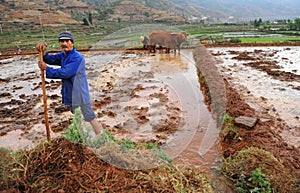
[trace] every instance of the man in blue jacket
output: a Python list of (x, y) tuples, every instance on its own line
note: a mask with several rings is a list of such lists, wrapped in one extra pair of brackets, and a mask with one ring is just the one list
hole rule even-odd
[[(85, 120), (91, 124), (96, 134), (101, 134), (102, 130), (100, 125), (97, 120), (96, 116), (91, 107), (90, 100), (87, 77), (86, 75), (85, 60), (83, 56), (78, 52), (76, 50), (74, 46), (74, 39), (73, 35), (69, 32), (61, 32), (58, 37), (58, 39), (62, 52), (54, 54), (49, 54), (46, 50), (44, 44), (37, 44), (36, 48), (43, 53), (43, 61), (39, 61), (39, 66), (41, 69), (46, 71), (46, 77), (54, 79), (62, 79), (62, 87), (61, 91), (62, 97), (62, 103), (67, 106), (71, 106), (71, 111), (73, 114), (77, 107), (80, 107)], [(46, 64), (60, 66), (60, 68), (52, 68)]]

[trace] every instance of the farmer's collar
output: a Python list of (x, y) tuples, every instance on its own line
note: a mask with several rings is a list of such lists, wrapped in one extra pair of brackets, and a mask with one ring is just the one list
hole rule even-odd
[(64, 52), (64, 56), (66, 56), (70, 53), (75, 51), (75, 47), (74, 46), (72, 50), (64, 51), (62, 52)]

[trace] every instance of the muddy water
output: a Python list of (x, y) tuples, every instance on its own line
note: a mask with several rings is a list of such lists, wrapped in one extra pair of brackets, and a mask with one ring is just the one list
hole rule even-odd
[[(269, 114), (277, 118), (286, 122), (290, 129), (282, 131), (282, 135), (286, 140), (286, 142), (299, 148), (300, 140), (300, 118), (299, 120), (300, 112), (300, 83), (299, 79), (300, 71), (300, 66), (299, 47), (241, 47), (239, 48), (208, 48), (219, 62), (218, 66), (223, 75), (227, 78), (232, 85), (243, 93), (243, 97), (249, 101), (249, 105), (259, 111), (267, 110)], [(259, 64), (259, 66), (250, 66), (246, 64), (253, 63)], [(275, 75), (271, 72), (280, 72)]]
[[(181, 51), (181, 54), (158, 54), (154, 55), (142, 54), (129, 54), (121, 56), (121, 58), (113, 60), (103, 67), (99, 76), (95, 83), (93, 95), (95, 106), (101, 106), (97, 111), (100, 116), (99, 119), (103, 126), (113, 132), (116, 138), (128, 138), (133, 141), (142, 142), (156, 142), (161, 145), (161, 150), (177, 162), (201, 167), (206, 164), (207, 166), (202, 169), (210, 173), (212, 167), (218, 165), (219, 160), (218, 158), (219, 146), (215, 145), (217, 141), (218, 132), (210, 113), (204, 103), (198, 80), (197, 73), (191, 50)], [(109, 104), (99, 101), (104, 98), (109, 99)], [(207, 152), (214, 146), (213, 152)], [(107, 88), (108, 84), (112, 88)], [(118, 129), (122, 127), (122, 132)]]
[[(143, 53), (136, 53), (128, 54), (118, 53), (102, 54), (90, 52), (85, 54), (87, 65), (87, 73), (91, 92), (92, 104), (103, 127), (113, 133), (117, 139), (126, 138), (138, 142), (154, 142), (161, 145), (161, 150), (176, 162), (196, 166), (209, 173), (219, 165), (220, 160), (219, 156), (220, 148), (217, 141), (218, 131), (214, 120), (204, 103), (204, 98), (200, 90), (196, 69), (191, 50), (186, 50), (179, 54), (159, 54), (151, 55)], [(41, 141), (45, 140), (45, 130), (43, 122), (43, 108), (40, 81), (40, 72), (37, 66), (37, 56), (22, 56), (1, 60), (1, 72), (0, 76), (1, 95), (0, 100), (2, 120), (0, 124), (1, 128), (0, 146), (13, 149), (30, 148)], [(50, 128), (57, 129), (51, 132), (52, 138), (60, 135), (60, 131), (67, 127), (73, 115), (61, 105), (60, 92), (60, 82), (46, 79)]]
[[(1, 68), (0, 79), (0, 104), (1, 110), (0, 114), (1, 118), (0, 123), (0, 131), (1, 135), (0, 146), (15, 150), (29, 147), (33, 147), (41, 141), (45, 139), (45, 127), (43, 122), (44, 118), (43, 113), (43, 108), (40, 72), (39, 68), (37, 66), (37, 57), (33, 56), (18, 56), (8, 59), (4, 59), (0, 61)], [(46, 80), (48, 101), (49, 117), (50, 123), (54, 126), (64, 121), (69, 121), (67, 117), (63, 118), (59, 118), (54, 111), (60, 108), (60, 104), (55, 108), (51, 108), (50, 106), (54, 105), (60, 100), (54, 99), (59, 97), (59, 82), (51, 80)], [(51, 132), (52, 137), (58, 136), (56, 132)], [(68, 117), (72, 117), (70, 113)], [(49, 85), (50, 81), (52, 86)]]

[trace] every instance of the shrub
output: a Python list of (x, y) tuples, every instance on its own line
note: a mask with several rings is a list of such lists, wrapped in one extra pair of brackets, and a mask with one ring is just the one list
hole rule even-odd
[(230, 116), (230, 115), (226, 113), (223, 118), (223, 127), (219, 134), (221, 138), (225, 143), (229, 144), (238, 142), (240, 140), (240, 136), (237, 130), (234, 125), (234, 118)]
[(230, 41), (232, 43), (241, 43), (241, 40), (237, 38), (231, 38)]
[(297, 188), (300, 186), (296, 184), (296, 180), (292, 177), (282, 164), (273, 156), (273, 154), (265, 150), (255, 147), (251, 147), (240, 151), (236, 155), (226, 158), (221, 165), (221, 169), (223, 174), (232, 181), (237, 190), (242, 193), (246, 193), (259, 192), (263, 193), (276, 192), (286, 193), (291, 192), (297, 192)]

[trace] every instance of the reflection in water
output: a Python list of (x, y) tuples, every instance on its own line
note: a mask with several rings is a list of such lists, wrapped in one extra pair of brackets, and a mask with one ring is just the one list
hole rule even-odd
[(168, 142), (162, 149), (172, 158), (175, 158), (175, 162), (201, 167), (207, 172), (211, 172), (211, 168), (218, 165), (220, 146), (218, 146), (217, 140), (219, 131), (217, 128), (216, 121), (212, 116), (211, 112), (209, 112), (204, 102), (204, 98), (200, 90), (200, 85), (198, 80), (197, 69), (193, 58), (193, 54), (191, 50), (185, 50), (179, 55), (165, 55), (161, 54), (156, 56), (160, 60), (154, 60), (152, 64), (152, 69), (155, 69), (157, 72), (162, 74), (159, 78), (171, 88), (172, 88), (179, 99), (185, 116), (185, 123), (180, 131), (176, 132)]
[(152, 63), (151, 68), (152, 71), (156, 73), (169, 74), (179, 72), (187, 72), (189, 67), (189, 62), (187, 58), (175, 53), (170, 53), (168, 54), (156, 54), (154, 58), (151, 62)]

